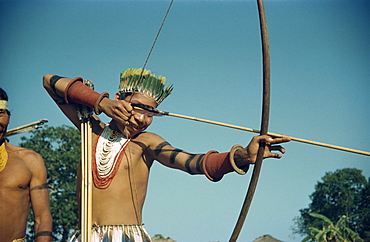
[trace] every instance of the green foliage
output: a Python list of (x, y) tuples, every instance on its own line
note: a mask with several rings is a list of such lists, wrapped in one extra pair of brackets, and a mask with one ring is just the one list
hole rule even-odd
[(358, 242), (363, 241), (356, 232), (347, 227), (346, 226), (347, 218), (344, 214), (335, 225), (330, 219), (323, 215), (314, 213), (310, 213), (309, 215), (315, 218), (321, 219), (324, 225), (321, 230), (317, 228), (313, 227), (309, 227), (310, 233), (306, 238), (304, 238), (302, 242), (314, 241), (321, 242), (335, 242), (339, 241), (344, 242), (354, 241)]
[(157, 234), (153, 237), (156, 239), (166, 239), (163, 235), (159, 234)]
[[(308, 208), (302, 209), (300, 210), (301, 216), (294, 219), (296, 227), (293, 232), (307, 236), (311, 235), (313, 230), (316, 229), (325, 227), (328, 222), (324, 217), (331, 221), (338, 221), (345, 216), (346, 226), (351, 230), (359, 234), (360, 237), (366, 240), (370, 240), (370, 184), (362, 174), (362, 170), (347, 168), (331, 172), (327, 172), (320, 183), (319, 181), (315, 187), (315, 191), (310, 196), (311, 202)], [(312, 216), (312, 214), (320, 214), (325, 217), (316, 216)]]
[[(51, 213), (53, 217), (53, 231), (54, 239), (61, 241), (66, 241), (70, 234), (78, 225), (78, 207), (76, 197), (76, 180), (77, 168), (80, 157), (81, 147), (80, 134), (77, 129), (63, 125), (59, 127), (52, 127), (44, 126), (42, 129), (32, 130), (30, 138), (22, 137), (19, 146), (34, 150), (43, 157), (47, 170), (49, 190), (50, 191)], [(29, 229), (33, 234), (33, 219), (29, 218)]]

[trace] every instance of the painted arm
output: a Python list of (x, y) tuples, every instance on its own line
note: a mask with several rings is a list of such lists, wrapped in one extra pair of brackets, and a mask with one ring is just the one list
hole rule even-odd
[(290, 137), (276, 138), (274, 139), (268, 136), (257, 136), (253, 138), (247, 147), (236, 145), (231, 148), (230, 152), (220, 153), (216, 151), (210, 151), (205, 154), (192, 154), (180, 149), (174, 147), (161, 137), (153, 134), (153, 140), (149, 148), (151, 155), (156, 160), (168, 167), (182, 170), (190, 174), (204, 174), (212, 181), (218, 181), (222, 179), (223, 175), (235, 171), (240, 174), (244, 174), (248, 171), (249, 165), (255, 163), (259, 145), (260, 142), (266, 142), (264, 158), (274, 157), (272, 158), (281, 158), (281, 154), (271, 153), (271, 151), (277, 151), (284, 153), (285, 149), (279, 145), (272, 145), (290, 141)]
[(50, 202), (49, 197), (48, 186), (46, 181), (47, 175), (46, 170), (43, 159), (39, 154), (33, 152), (29, 155), (31, 162), (32, 166), (30, 167), (32, 172), (32, 176), (30, 184), (30, 196), (34, 217), (34, 233), (35, 241), (40, 242), (47, 242), (52, 241), (52, 218), (50, 210)]

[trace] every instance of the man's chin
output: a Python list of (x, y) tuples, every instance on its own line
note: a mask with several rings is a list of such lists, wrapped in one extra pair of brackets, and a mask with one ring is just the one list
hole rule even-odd
[(144, 131), (145, 129), (140, 128), (136, 128), (132, 126), (128, 126), (126, 130), (128, 131), (129, 135), (129, 137), (133, 137), (140, 133)]

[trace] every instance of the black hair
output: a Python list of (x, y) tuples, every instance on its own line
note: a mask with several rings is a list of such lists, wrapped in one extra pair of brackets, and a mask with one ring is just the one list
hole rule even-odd
[(8, 101), (8, 96), (6, 92), (1, 88), (0, 89), (0, 100), (4, 100)]
[(123, 93), (125, 92), (120, 92), (120, 100), (123, 100), (128, 96), (132, 95), (132, 92), (127, 92)]
[[(8, 96), (6, 92), (1, 87), (0, 90), (0, 100), (4, 100), (8, 101)], [(8, 110), (6, 110), (9, 116), (10, 116), (10, 111)]]

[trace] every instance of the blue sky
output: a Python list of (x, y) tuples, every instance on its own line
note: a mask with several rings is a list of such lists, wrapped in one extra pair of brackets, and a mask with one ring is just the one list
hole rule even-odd
[[(369, 1), (359, 0), (289, 0), (281, 1), (265, 0), (271, 56), (271, 109), (269, 131), (366, 151), (370, 150), (369, 108), (370, 100), (370, 74)], [(49, 73), (70, 77), (81, 76), (94, 82), (97, 92), (107, 91), (112, 95), (117, 91), (120, 71), (129, 68), (142, 67), (170, 1), (6, 1), (0, 0), (0, 86), (8, 92), (10, 98), (9, 107), (12, 112), (10, 129), (46, 118), (49, 126), (71, 125), (42, 88), (41, 81), (43, 75)], [(174, 92), (160, 106), (161, 110), (259, 129), (261, 112), (261, 48), (257, 7), (255, 1), (175, 1), (147, 65), (154, 73), (166, 76), (168, 81), (174, 84)], [(238, 216), (252, 172), (244, 176), (229, 173), (219, 183), (212, 183), (203, 176), (193, 176), (155, 164), (152, 169), (148, 194), (143, 215), (147, 230), (151, 235), (160, 234), (180, 242), (195, 241), (228, 241)], [(294, 142), (285, 145), (287, 152), (281, 160), (264, 160), (256, 192), (239, 240), (248, 242), (267, 234), (283, 241), (300, 241), (301, 237), (292, 235), (293, 218), (299, 215), (299, 209), (308, 207), (310, 194), (314, 191), (314, 186), (327, 172), (349, 167), (360, 169), (366, 177), (370, 176), (370, 157)], [(247, 145), (254, 134), (171, 117), (157, 117), (149, 130), (163, 137), (174, 146), (195, 153), (204, 153), (210, 150), (227, 151), (235, 144)], [(18, 144), (20, 134), (9, 139), (14, 144)]]

